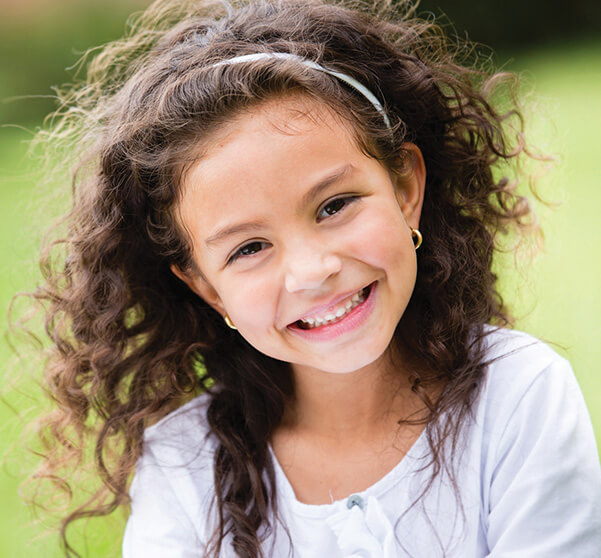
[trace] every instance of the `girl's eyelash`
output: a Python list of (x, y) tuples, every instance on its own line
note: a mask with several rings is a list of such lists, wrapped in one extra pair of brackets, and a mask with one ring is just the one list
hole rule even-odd
[[(323, 219), (337, 214), (345, 209), (352, 203), (358, 200), (360, 196), (346, 196), (332, 199), (325, 203), (318, 212), (318, 220), (323, 220)], [(263, 247), (251, 253), (244, 253), (244, 251), (259, 245), (266, 245), (267, 243), (263, 241), (256, 240), (245, 244), (236, 250), (234, 252), (227, 260), (227, 265), (231, 264), (240, 258), (249, 257), (263, 250)], [(319, 219), (319, 215), (329, 207), (333, 211), (325, 217)]]
[(327, 202), (319, 209), (318, 214), (318, 220), (323, 211), (324, 211), (329, 207), (333, 208), (334, 212), (330, 213), (321, 219), (335, 215), (347, 208), (350, 204), (358, 200), (360, 196), (348, 196), (346, 197), (340, 197), (332, 199)]
[(257, 253), (263, 249), (257, 250), (252, 253), (243, 253), (243, 251), (257, 245), (266, 245), (267, 243), (263, 241), (252, 241), (245, 244), (239, 248), (229, 257), (227, 261), (227, 265), (231, 264), (236, 260), (241, 257), (248, 257), (253, 255)]

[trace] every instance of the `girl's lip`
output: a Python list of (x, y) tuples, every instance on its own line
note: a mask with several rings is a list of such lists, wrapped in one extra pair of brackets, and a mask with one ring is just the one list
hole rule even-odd
[(367, 318), (374, 306), (377, 287), (377, 281), (369, 285), (370, 288), (368, 296), (364, 301), (354, 308), (339, 321), (310, 329), (303, 329), (299, 327), (294, 323), (287, 326), (289, 330), (302, 337), (312, 340), (330, 340), (356, 328)]

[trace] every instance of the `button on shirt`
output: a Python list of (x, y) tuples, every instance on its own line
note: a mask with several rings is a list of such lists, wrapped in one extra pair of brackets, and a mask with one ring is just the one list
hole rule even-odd
[(361, 496), (357, 494), (352, 494), (354, 495), (349, 496), (347, 500), (347, 508), (350, 509), (354, 506), (357, 506), (363, 510), (364, 506), (363, 500)]

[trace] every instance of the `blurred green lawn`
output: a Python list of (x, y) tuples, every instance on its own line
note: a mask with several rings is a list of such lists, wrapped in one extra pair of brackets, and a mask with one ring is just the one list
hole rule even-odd
[[(601, 206), (600, 157), (597, 152), (598, 128), (601, 123), (601, 42), (520, 53), (509, 69), (527, 69), (527, 75), (541, 99), (541, 112), (534, 115), (537, 120), (535, 136), (546, 146), (563, 155), (562, 161), (543, 181), (541, 188), (546, 197), (564, 202), (558, 209), (542, 211), (540, 216), (546, 235), (546, 249), (535, 261), (526, 263), (528, 274), (518, 273), (511, 262), (503, 266), (505, 299), (517, 303), (518, 327), (556, 344), (556, 349), (570, 359), (581, 384), (599, 440), (601, 436), (601, 375), (598, 371), (601, 358), (601, 293), (601, 266), (598, 244), (601, 240), (601, 220), (598, 213)], [(36, 246), (49, 218), (45, 205), (28, 174), (32, 164), (25, 157), (27, 132), (13, 128), (0, 129), (0, 242), (2, 257), (0, 261), (0, 311), (5, 314), (9, 299), (16, 290), (32, 289), (38, 276), (35, 266)], [(28, 525), (32, 515), (20, 501), (17, 492), (19, 481), (32, 460), (17, 451), (0, 472), (0, 556), (7, 558), (51, 558), (60, 556), (55, 536), (41, 537), (42, 527)], [(88, 530), (89, 540), (85, 548), (85, 556), (96, 557), (119, 556), (119, 541), (124, 520), (121, 515), (108, 521), (92, 522)], [(0, 453), (16, 440), (22, 426), (6, 406), (0, 403)], [(26, 397), (9, 394), (8, 400), (21, 408), (32, 406)], [(0, 361), (6, 371), (9, 352), (4, 339), (0, 347)], [(32, 383), (24, 387), (35, 392)]]

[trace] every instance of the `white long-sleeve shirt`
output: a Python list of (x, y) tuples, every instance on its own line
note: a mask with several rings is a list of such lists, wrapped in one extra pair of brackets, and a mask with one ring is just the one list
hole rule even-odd
[[(419, 471), (429, 447), (424, 433), (392, 471), (366, 490), (326, 505), (310, 505), (298, 501), (273, 452), (279, 510), (290, 537), (277, 523), (275, 533), (262, 544), (266, 556), (308, 558), (396, 558), (400, 557), (429, 558), (601, 558), (601, 471), (592, 425), (579, 387), (568, 362), (544, 344), (528, 335), (501, 329), (488, 336), (489, 357), (498, 357), (489, 367), (475, 406), (474, 419), (465, 425), (455, 467), (457, 494), (445, 474), (441, 474), (424, 496), (414, 503), (431, 476), (429, 470)], [(203, 556), (204, 547), (215, 525), (215, 514), (211, 504), (214, 492), (212, 462), (215, 443), (207, 430), (205, 415), (208, 397), (200, 396), (146, 430), (144, 453), (137, 466), (131, 489), (132, 507), (123, 542), (123, 558), (190, 558)], [(227, 538), (221, 556), (235, 556)]]

